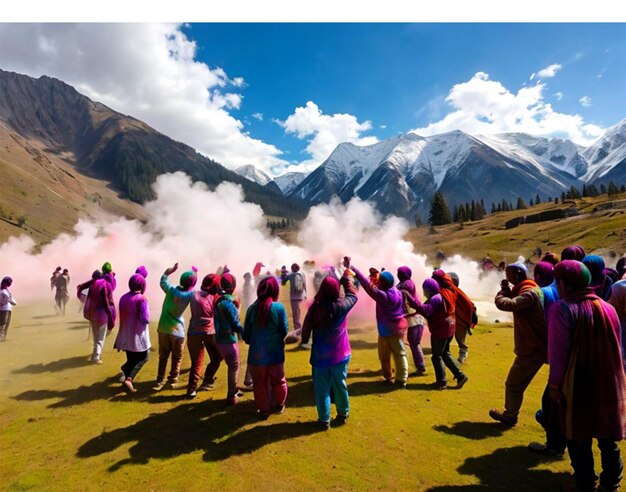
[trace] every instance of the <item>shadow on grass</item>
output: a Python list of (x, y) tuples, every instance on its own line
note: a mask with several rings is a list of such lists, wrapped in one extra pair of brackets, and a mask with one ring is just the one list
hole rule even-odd
[(90, 364), (86, 356), (78, 356), (59, 360), (44, 364), (41, 363), (28, 365), (22, 368), (13, 370), (12, 373), (17, 374), (40, 374), (48, 372), (56, 372), (90, 365)]
[(434, 487), (427, 490), (438, 492), (464, 490), (543, 491), (549, 491), (560, 490), (562, 486), (571, 477), (566, 473), (558, 473), (545, 469), (534, 469), (538, 466), (550, 461), (543, 457), (532, 452), (522, 445), (510, 448), (500, 448), (489, 454), (483, 456), (467, 458), (457, 470), (461, 475), (471, 475), (477, 477), (480, 481), (480, 485), (444, 486)]
[[(163, 413), (151, 415), (127, 427), (105, 432), (81, 445), (76, 455), (80, 458), (86, 458), (101, 455), (112, 451), (131, 442), (135, 443), (129, 449), (129, 457), (115, 463), (108, 468), (108, 472), (115, 472), (127, 465), (138, 465), (147, 464), (150, 459), (165, 459), (202, 450), (204, 461), (219, 461), (234, 456), (252, 452), (270, 443), (307, 435), (317, 432), (318, 428), (310, 424), (277, 422), (268, 424), (261, 423), (249, 429), (237, 432), (241, 428), (258, 420), (252, 402), (241, 403), (234, 408), (226, 408), (223, 401), (207, 400), (199, 403), (181, 404)], [(280, 419), (280, 416), (272, 416), (271, 420)]]
[(48, 315), (43, 315), (33, 316), (32, 319), (43, 319), (56, 318), (60, 318), (60, 315), (58, 314), (50, 314)]
[(351, 348), (354, 350), (369, 350), (376, 349), (378, 346), (377, 341), (371, 342), (359, 339), (355, 340), (352, 340), (350, 343)]
[(474, 440), (480, 440), (500, 436), (508, 429), (501, 424), (496, 422), (479, 422), (461, 421), (450, 426), (444, 425), (437, 425), (433, 427), (434, 430), (448, 434), (454, 435)]
[(99, 381), (89, 386), (82, 386), (63, 391), (51, 390), (28, 390), (11, 398), (20, 401), (35, 401), (51, 399), (60, 399), (62, 400), (48, 405), (48, 408), (64, 408), (88, 403), (92, 401), (106, 399), (113, 397), (120, 389), (120, 384), (116, 375), (103, 381)]

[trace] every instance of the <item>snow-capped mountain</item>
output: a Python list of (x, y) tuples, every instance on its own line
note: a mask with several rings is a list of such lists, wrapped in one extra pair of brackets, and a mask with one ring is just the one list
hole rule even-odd
[[(354, 196), (374, 202), (379, 211), (412, 218), (417, 214), (425, 216), (434, 192), (441, 190), (450, 206), (482, 198), (487, 206), (505, 199), (514, 203), (519, 196), (527, 200), (539, 194), (543, 199), (558, 196), (573, 185), (579, 188), (594, 169), (617, 169), (624, 164), (624, 130), (625, 124), (615, 126), (606, 136), (610, 141), (603, 144), (607, 155), (598, 149), (596, 163), (590, 162), (586, 155), (593, 147), (585, 149), (568, 140), (535, 137), (523, 134), (478, 135), (472, 136), (460, 131), (425, 137), (410, 133), (368, 146), (361, 147), (348, 143), (340, 144), (326, 160), (289, 194), (312, 204), (328, 201), (335, 194), (345, 202)], [(624, 174), (615, 181), (623, 184), (626, 179)]]
[(260, 185), (264, 186), (271, 182), (273, 179), (264, 172), (253, 165), (249, 164), (250, 165), (245, 165), (235, 169), (235, 172), (241, 176)]
[(608, 129), (603, 136), (588, 148), (584, 150), (583, 155), (589, 164), (588, 169), (583, 179), (591, 184), (608, 184), (611, 180), (618, 184), (626, 182), (626, 118), (616, 125)]
[(289, 172), (274, 178), (274, 181), (281, 190), (283, 194), (287, 195), (298, 185), (306, 178), (307, 174), (302, 172)]

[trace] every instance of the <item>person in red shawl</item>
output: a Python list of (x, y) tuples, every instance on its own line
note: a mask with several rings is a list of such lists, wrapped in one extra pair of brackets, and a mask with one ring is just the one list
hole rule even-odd
[(619, 490), (623, 467), (618, 442), (626, 436), (625, 392), (626, 382), (621, 354), (620, 333), (620, 323), (615, 309), (596, 295), (590, 287), (591, 275), (587, 267), (579, 261), (565, 259), (556, 266), (555, 275), (561, 300), (555, 303), (550, 311), (549, 358), (550, 367), (549, 382), (550, 397), (560, 408), (560, 417), (578, 490), (595, 490), (596, 477), (592, 449), (592, 439), (597, 438), (601, 455), (602, 467), (600, 490)]
[[(490, 417), (506, 426), (512, 426), (516, 425), (523, 400), (524, 392), (536, 374), (547, 361), (547, 351), (548, 337), (543, 305), (543, 293), (538, 285), (532, 280), (527, 278), (528, 270), (523, 263), (518, 262), (508, 265), (505, 270), (506, 278), (501, 284), (501, 289), (496, 296), (495, 305), (499, 310), (513, 312), (514, 334), (514, 352), (516, 356), (508, 374), (505, 385), (505, 408), (503, 412), (492, 408), (489, 412)], [(509, 283), (514, 286), (511, 290)]]

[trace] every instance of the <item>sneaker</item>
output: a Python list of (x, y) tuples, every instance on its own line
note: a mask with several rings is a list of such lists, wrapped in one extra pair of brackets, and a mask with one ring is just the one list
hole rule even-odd
[(180, 386), (178, 380), (173, 380), (171, 381), (167, 381), (167, 387), (170, 389), (175, 389)]
[(330, 422), (328, 421), (322, 421), (318, 420), (316, 423), (320, 430), (322, 430), (326, 431), (330, 429)]
[(447, 388), (448, 386), (446, 381), (442, 381), (444, 382), (438, 382), (432, 383), (431, 387), (434, 389), (441, 390), (443, 390)]
[(306, 350), (310, 350), (312, 347), (312, 346), (311, 342), (307, 343), (301, 343), (299, 346), (300, 349)]
[(497, 421), (508, 427), (516, 426), (518, 418), (514, 417), (510, 417), (505, 415), (501, 412), (496, 409), (492, 409), (489, 411), (489, 415), (492, 419)]
[(213, 383), (204, 383), (197, 389), (200, 391), (211, 391), (215, 390), (215, 387)]
[(103, 361), (100, 359), (95, 359), (91, 362), (93, 362), (93, 364), (99, 365), (103, 364)]
[(456, 389), (460, 389), (466, 384), (469, 379), (469, 377), (468, 376), (464, 374), (457, 382)]
[(338, 414), (334, 420), (335, 425), (340, 426), (341, 426), (346, 424), (348, 419), (348, 415), (340, 415)]
[(134, 387), (131, 379), (130, 378), (126, 378), (122, 384), (122, 387), (129, 393), (134, 393), (137, 391)]
[(545, 457), (558, 459), (562, 458), (564, 453), (553, 449), (542, 443), (536, 442), (532, 442), (528, 445), (528, 449), (535, 453)]
[(157, 381), (155, 385), (151, 388), (155, 391), (161, 391), (165, 386), (165, 382), (163, 381)]
[(253, 391), (253, 385), (251, 384), (247, 385), (245, 384), (241, 386), (238, 386), (238, 391), (243, 392), (249, 392)]
[(459, 357), (457, 360), (459, 364), (463, 365), (466, 361), (466, 357)]
[(426, 373), (426, 369), (424, 368), (417, 368), (413, 375), (418, 377), (422, 376)]
[(406, 381), (402, 381), (396, 380), (395, 382), (395, 386), (401, 389), (407, 388), (406, 387), (407, 383)]
[(197, 392), (194, 390), (190, 391), (188, 391), (185, 396), (188, 399), (193, 399), (197, 396)]
[(240, 390), (239, 389), (235, 395), (238, 398), (240, 398), (244, 396), (244, 393)]
[(280, 415), (284, 414), (285, 410), (285, 405), (283, 404), (281, 405), (277, 405), (275, 411), (275, 413)]

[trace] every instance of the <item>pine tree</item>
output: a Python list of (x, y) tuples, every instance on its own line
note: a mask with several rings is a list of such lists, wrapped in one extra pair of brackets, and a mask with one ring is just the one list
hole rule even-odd
[(609, 182), (607, 193), (609, 197), (615, 197), (619, 192), (619, 190), (612, 180), (610, 183)]
[(622, 193), (626, 192), (626, 187), (623, 183), (620, 188), (620, 193)]
[(538, 193), (535, 198), (535, 205), (539, 205), (541, 203), (541, 199)]
[(578, 199), (582, 198), (582, 196), (579, 190), (573, 185), (572, 185), (570, 189), (571, 198), (574, 199)]
[(495, 203), (492, 202), (491, 207), (491, 214), (496, 213), (497, 210), (496, 207)]
[(607, 189), (606, 185), (602, 183), (600, 186), (600, 194), (605, 194), (607, 193)]
[(455, 223), (459, 222), (459, 214), (458, 205), (456, 205), (454, 206), (453, 217), (453, 222), (455, 222)]
[(516, 210), (519, 210), (528, 208), (523, 198), (522, 197), (518, 197), (517, 203)]
[(439, 225), (449, 224), (451, 221), (451, 216), (450, 211), (443, 195), (439, 190), (435, 194), (431, 203), (429, 218), (429, 223), (434, 226)]
[(530, 200), (529, 206), (532, 207), (534, 206), (534, 202), (532, 198)]

